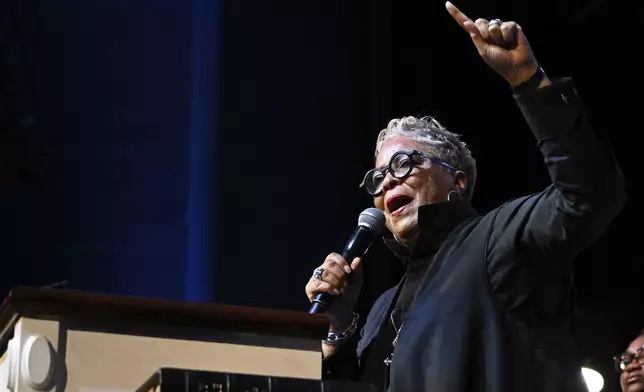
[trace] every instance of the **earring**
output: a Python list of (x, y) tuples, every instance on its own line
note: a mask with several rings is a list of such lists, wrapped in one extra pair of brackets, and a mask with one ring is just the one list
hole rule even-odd
[(447, 198), (447, 202), (452, 201), (452, 196), (453, 196), (459, 199), (463, 197), (462, 196), (461, 193), (455, 190), (452, 190), (448, 193)]

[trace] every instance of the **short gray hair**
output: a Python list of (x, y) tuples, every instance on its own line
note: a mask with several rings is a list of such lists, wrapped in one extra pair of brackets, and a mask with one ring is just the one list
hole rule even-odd
[(429, 154), (449, 164), (456, 169), (465, 173), (467, 177), (467, 186), (464, 194), (468, 199), (472, 197), (477, 176), (476, 162), (469, 148), (461, 139), (461, 135), (449, 131), (434, 118), (430, 116), (420, 117), (409, 116), (392, 120), (388, 123), (387, 128), (382, 130), (378, 135), (374, 157), (377, 158), (383, 143), (388, 140), (398, 136), (403, 136), (423, 143), (427, 146)]

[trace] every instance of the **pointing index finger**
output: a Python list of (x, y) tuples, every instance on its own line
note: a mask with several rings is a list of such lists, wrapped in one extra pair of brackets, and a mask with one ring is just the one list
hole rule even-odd
[(465, 28), (465, 23), (468, 22), (473, 23), (470, 18), (469, 18), (455, 6), (450, 2), (448, 0), (445, 5), (447, 10), (453, 18), (461, 27)]
[(467, 32), (468, 32), (474, 44), (478, 51), (482, 55), (486, 50), (486, 44), (482, 37), (481, 32), (478, 27), (476, 27), (475, 23), (450, 2), (448, 0), (446, 3), (446, 7), (448, 11), (455, 21)]

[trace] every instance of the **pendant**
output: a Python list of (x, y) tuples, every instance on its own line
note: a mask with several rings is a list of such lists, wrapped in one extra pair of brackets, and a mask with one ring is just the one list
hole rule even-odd
[(390, 383), (391, 373), (390, 375), (391, 369), (392, 357), (392, 353), (389, 357), (384, 360), (385, 367), (384, 376), (384, 388), (386, 389), (389, 387)]

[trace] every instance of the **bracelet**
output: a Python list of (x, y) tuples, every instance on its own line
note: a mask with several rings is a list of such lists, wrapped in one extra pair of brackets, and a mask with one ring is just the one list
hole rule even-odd
[(348, 328), (338, 332), (328, 332), (327, 338), (321, 341), (329, 345), (335, 345), (348, 339), (354, 334), (357, 328), (358, 323), (359, 319), (359, 315), (357, 313), (353, 313), (353, 318), (351, 323)]

